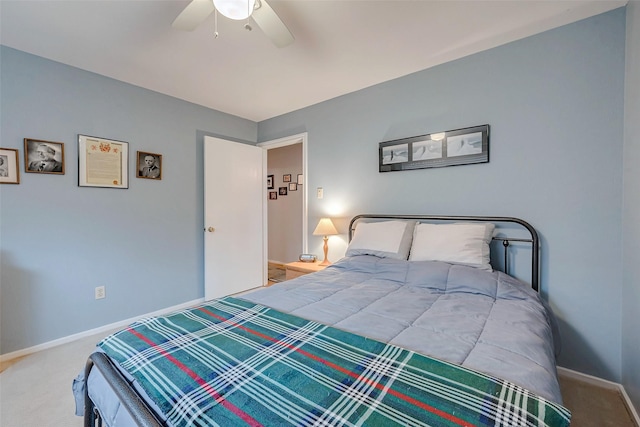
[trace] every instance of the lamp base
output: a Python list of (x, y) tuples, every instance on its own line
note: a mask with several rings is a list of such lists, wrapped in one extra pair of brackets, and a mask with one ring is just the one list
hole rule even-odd
[(324, 260), (318, 265), (323, 266), (327, 266), (331, 264), (331, 263), (328, 259), (328, 236), (324, 236), (323, 239), (324, 244), (323, 246), (324, 256)]

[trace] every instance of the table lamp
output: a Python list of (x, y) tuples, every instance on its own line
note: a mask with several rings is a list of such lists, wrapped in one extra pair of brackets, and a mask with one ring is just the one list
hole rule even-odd
[(323, 237), (324, 244), (323, 248), (324, 252), (324, 259), (319, 265), (325, 266), (331, 264), (327, 257), (328, 251), (328, 235), (337, 235), (338, 233), (335, 227), (330, 218), (321, 218), (318, 224), (313, 233), (313, 235), (322, 235)]

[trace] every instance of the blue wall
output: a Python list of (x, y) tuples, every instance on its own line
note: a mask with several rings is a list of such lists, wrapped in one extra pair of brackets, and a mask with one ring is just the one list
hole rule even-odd
[(625, 123), (624, 169), (624, 203), (623, 218), (624, 242), (623, 251), (624, 273), (622, 304), (622, 332), (623, 336), (622, 347), (622, 382), (636, 408), (640, 408), (640, 333), (638, 329), (640, 322), (640, 172), (640, 160), (640, 3), (630, 1), (627, 7), (627, 41), (626, 52)]
[[(1, 47), (1, 147), (19, 149), (22, 163), (24, 137), (65, 143), (66, 175), (24, 174), (24, 165), (20, 164), (20, 185), (0, 185), (1, 291), (1, 334), (0, 350), (3, 354), (203, 297), (203, 167), (201, 158), (204, 134), (256, 142), (257, 123), (205, 108), (8, 48)], [(89, 135), (129, 142), (129, 190), (78, 187), (77, 134)], [(163, 154), (163, 180), (157, 181), (134, 178), (136, 150)], [(94, 287), (105, 284), (107, 299), (94, 300)]]
[[(308, 178), (310, 188), (324, 187), (324, 199), (309, 199), (309, 224), (328, 213), (348, 215), (367, 212), (500, 215), (521, 217), (531, 222), (542, 235), (542, 287), (560, 320), (564, 344), (559, 364), (563, 366), (618, 382), (621, 378), (622, 186), (623, 116), (625, 43), (625, 9), (620, 9), (341, 97), (259, 123), (258, 140), (263, 141), (308, 131)], [(487, 123), (491, 125), (491, 158), (488, 164), (380, 174), (377, 170), (378, 142)], [(321, 254), (319, 238), (310, 239), (310, 251)]]

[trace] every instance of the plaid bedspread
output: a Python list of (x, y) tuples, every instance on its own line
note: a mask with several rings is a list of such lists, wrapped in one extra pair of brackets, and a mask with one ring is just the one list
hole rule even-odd
[(283, 425), (352, 426), (569, 426), (570, 412), (563, 407), (536, 396), (515, 384), (452, 364), (281, 312), (237, 298), (227, 297), (166, 316), (144, 319), (105, 339), (98, 345), (124, 369), (130, 373), (165, 414), (172, 426), (279, 426)]

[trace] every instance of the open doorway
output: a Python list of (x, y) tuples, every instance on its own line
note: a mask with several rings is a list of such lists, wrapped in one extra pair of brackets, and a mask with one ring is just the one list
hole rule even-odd
[(285, 272), (284, 265), (298, 260), (300, 254), (307, 252), (307, 210), (306, 167), (306, 133), (289, 137), (257, 144), (267, 150), (267, 181), (266, 233), (268, 267), (267, 271), (269, 280), (268, 284), (285, 280)]

